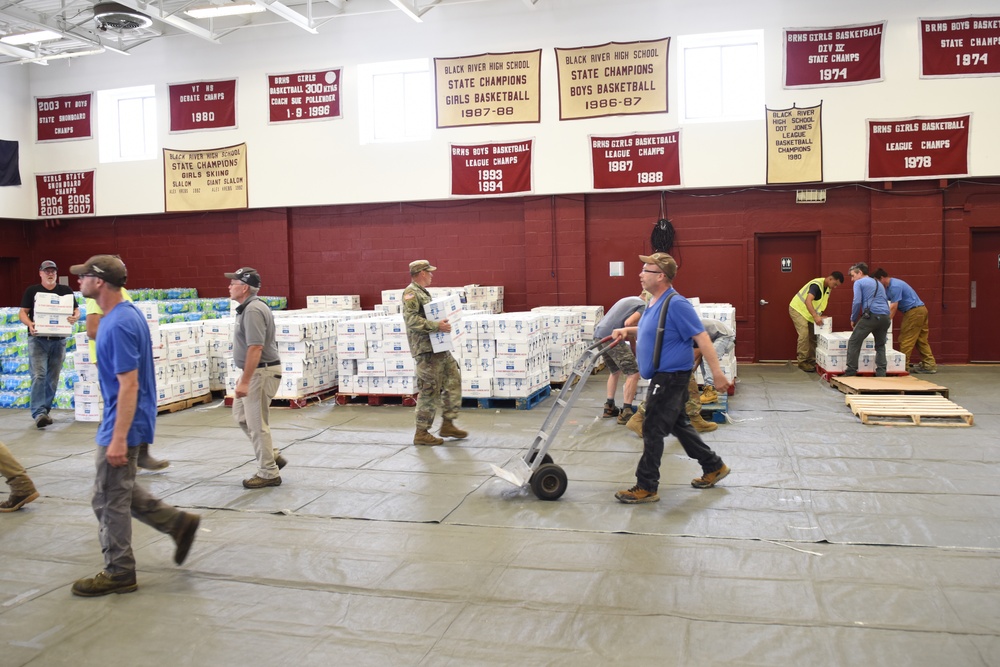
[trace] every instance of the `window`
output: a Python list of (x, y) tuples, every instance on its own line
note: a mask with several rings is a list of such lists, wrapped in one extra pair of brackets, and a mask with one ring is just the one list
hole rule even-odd
[(431, 76), (427, 59), (410, 60), (362, 65), (358, 66), (359, 123), (361, 143), (396, 142), (429, 139), (431, 131), (435, 127)]
[(764, 118), (764, 86), (763, 31), (751, 31), (678, 37), (678, 48), (680, 55), (680, 100), (681, 122), (756, 120)]
[(101, 163), (156, 159), (159, 157), (156, 127), (156, 102), (154, 85), (97, 91), (97, 109), (99, 158)]

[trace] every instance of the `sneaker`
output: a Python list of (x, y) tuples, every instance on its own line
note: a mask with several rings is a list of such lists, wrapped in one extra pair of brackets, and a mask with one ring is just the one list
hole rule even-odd
[(175, 541), (176, 546), (174, 558), (176, 564), (181, 565), (186, 558), (196, 536), (200, 521), (200, 516), (195, 514), (185, 512), (181, 514), (178, 520), (177, 525), (171, 534)]
[(243, 480), (243, 486), (248, 489), (257, 489), (274, 486), (280, 486), (282, 482), (280, 476), (273, 478), (263, 478), (258, 475), (254, 475), (253, 477), (245, 480)]
[(622, 425), (626, 425), (635, 413), (634, 409), (627, 407), (623, 407), (620, 412), (617, 418), (617, 424)]
[(700, 402), (703, 404), (709, 404), (717, 402), (719, 399), (719, 395), (713, 385), (706, 385), (700, 397)]
[(45, 428), (45, 427), (54, 423), (54, 420), (46, 413), (41, 413), (36, 419), (36, 427), (39, 429)]
[(605, 403), (602, 418), (612, 418), (617, 417), (620, 413), (620, 409), (616, 406), (612, 404)]
[(629, 489), (621, 491), (615, 492), (615, 498), (621, 502), (627, 504), (636, 504), (656, 502), (659, 501), (658, 493), (645, 490), (636, 485)]
[(116, 593), (120, 594), (132, 592), (137, 590), (136, 576), (134, 572), (129, 572), (113, 576), (103, 570), (93, 577), (77, 580), (72, 587), (72, 593), (78, 596), (93, 597)]
[(717, 470), (710, 473), (706, 473), (700, 478), (695, 479), (691, 481), (692, 486), (696, 488), (704, 489), (713, 487), (716, 483), (724, 478), (730, 473), (730, 468), (724, 464)]
[(20, 509), (25, 505), (39, 498), (39, 494), (36, 490), (26, 494), (16, 494), (12, 491), (8, 499), (0, 503), (0, 512), (7, 513), (16, 511)]
[(275, 457), (275, 463), (280, 471), (282, 469), (287, 465), (287, 460), (280, 454)]

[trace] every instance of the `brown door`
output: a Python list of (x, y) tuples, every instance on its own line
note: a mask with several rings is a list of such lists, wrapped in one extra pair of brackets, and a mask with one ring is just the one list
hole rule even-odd
[(808, 281), (820, 276), (818, 257), (818, 233), (790, 235), (757, 235), (756, 240), (756, 267), (757, 351), (756, 357), (758, 361), (779, 361), (794, 360), (796, 356), (797, 335), (788, 314), (788, 307), (791, 299)]
[(979, 232), (973, 231), (971, 241), (970, 274), (970, 361), (989, 362), (1000, 362), (1000, 353), (995, 343), (996, 332), (1000, 329), (1000, 312), (995, 305), (1000, 302), (1000, 231), (992, 230)]

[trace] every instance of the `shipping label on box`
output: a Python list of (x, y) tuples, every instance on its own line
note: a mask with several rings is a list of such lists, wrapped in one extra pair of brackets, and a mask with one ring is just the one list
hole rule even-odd
[(411, 357), (394, 357), (385, 359), (385, 375), (396, 377), (403, 376), (411, 376), (415, 374), (415, 360)]
[(60, 295), (53, 293), (39, 292), (35, 294), (34, 309), (35, 313), (71, 315), (77, 306), (74, 295)]
[(87, 382), (81, 381), (74, 384), (74, 397), (83, 398), (91, 397), (96, 399), (101, 396), (99, 383), (95, 382)]
[(367, 377), (384, 377), (386, 373), (386, 365), (384, 360), (380, 359), (364, 359), (358, 361), (357, 370), (357, 375)]
[(281, 360), (280, 367), (282, 376), (291, 376), (300, 377), (309, 375), (313, 372), (314, 364), (314, 360), (304, 357), (290, 357)]
[(462, 393), (463, 397), (476, 398), (485, 398), (493, 396), (492, 378), (469, 377), (462, 377)]
[(336, 348), (338, 359), (352, 359), (361, 360), (367, 358), (367, 346), (364, 338), (338, 338)]

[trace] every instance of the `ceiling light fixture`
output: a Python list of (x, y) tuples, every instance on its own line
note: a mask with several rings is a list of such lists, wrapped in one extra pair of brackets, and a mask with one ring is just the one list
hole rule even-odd
[(18, 45), (35, 44), (56, 39), (60, 39), (62, 35), (51, 30), (42, 29), (28, 32), (6, 35), (0, 38), (0, 42), (12, 45)]
[(267, 11), (264, 6), (252, 2), (230, 2), (232, 3), (202, 5), (185, 10), (184, 13), (191, 17), (200, 19), (249, 14)]

